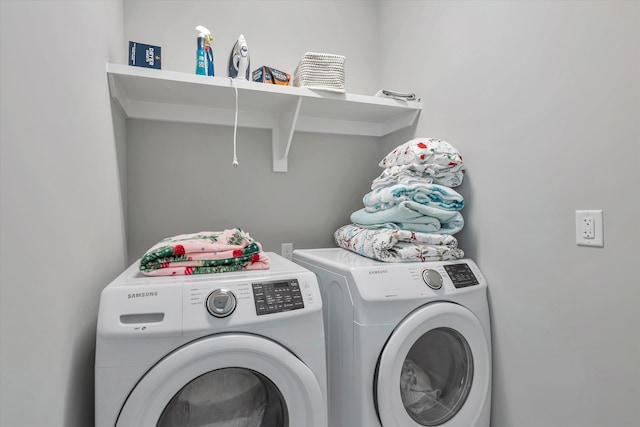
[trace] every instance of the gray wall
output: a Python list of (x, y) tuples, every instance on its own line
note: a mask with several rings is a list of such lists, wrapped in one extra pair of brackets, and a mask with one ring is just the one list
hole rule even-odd
[[(270, 131), (241, 128), (237, 133), (239, 168), (231, 167), (233, 134), (232, 127), (163, 123), (127, 120), (127, 233), (130, 261), (137, 259), (151, 246), (161, 239), (174, 234), (239, 227), (247, 231), (269, 251), (281, 252), (281, 243), (292, 242), (295, 248), (334, 246), (333, 231), (349, 222), (350, 213), (362, 207), (362, 198), (373, 180), (380, 172), (377, 166), (381, 153), (381, 142), (376, 138), (296, 133), (289, 154), (289, 173), (272, 173)], [(225, 77), (229, 53), (240, 32), (246, 37), (251, 59), (251, 70), (266, 65), (291, 73), (304, 53), (310, 51), (345, 55), (346, 88), (349, 92), (373, 95), (378, 89), (379, 67), (377, 13), (377, 3), (369, 1), (166, 1), (152, 7), (148, 1), (125, 1), (125, 39), (161, 45), (163, 69), (193, 73), (195, 68), (196, 26), (203, 25), (213, 32), (216, 75)]]
[[(640, 11), (636, 2), (474, 2), (380, 1), (361, 1), (125, 2), (118, 1), (44, 2), (0, 1), (1, 36), (0, 303), (0, 426), (84, 426), (92, 424), (94, 328), (100, 289), (125, 266), (123, 205), (126, 201), (128, 260), (132, 260), (160, 238), (181, 232), (242, 225), (270, 250), (279, 251), (280, 242), (293, 242), (296, 248), (331, 246), (333, 232), (357, 206), (378, 171), (377, 162), (385, 152), (416, 134), (447, 139), (461, 150), (469, 170), (464, 184), (466, 228), (459, 236), (463, 249), (478, 262), (489, 279), (494, 338), (494, 427), (635, 425), (640, 417), (638, 406), (640, 345), (637, 338), (639, 292), (632, 269), (638, 250), (638, 200), (633, 197), (640, 183), (638, 47)], [(291, 149), (288, 174), (271, 173), (270, 132), (243, 128), (238, 131), (240, 169), (231, 169), (231, 128), (124, 120), (110, 109), (103, 64), (124, 61), (128, 39), (162, 45), (164, 69), (193, 73), (196, 24), (206, 25), (213, 31), (217, 70), (221, 73), (238, 32), (245, 32), (254, 67), (264, 64), (291, 71), (306, 50), (346, 54), (347, 90), (370, 95), (380, 87), (417, 92), (425, 104), (417, 128), (398, 132), (381, 143), (372, 138), (297, 134)], [(574, 210), (605, 209), (605, 247), (601, 249), (574, 246)], [(35, 55), (24, 47), (36, 32), (46, 35), (37, 53), (43, 55), (44, 67), (28, 67)]]
[[(640, 289), (636, 266), (640, 243), (638, 188), (640, 184), (640, 3), (613, 1), (426, 2), (393, 0), (381, 2), (380, 25), (382, 85), (418, 92), (425, 103), (417, 128), (417, 135), (444, 138), (459, 148), (469, 169), (461, 190), (468, 202), (463, 212), (467, 224), (458, 239), (468, 255), (476, 259), (488, 279), (493, 327), (494, 374), (492, 426), (496, 427), (631, 426), (640, 425), (640, 344), (638, 329), (640, 322)], [(576, 247), (575, 242), (574, 211), (580, 209), (604, 209), (605, 248)], [(387, 141), (385, 148), (392, 149), (394, 141)]]
[(128, 235), (130, 260), (138, 258), (154, 243), (167, 236), (204, 230), (221, 230), (237, 226), (247, 231), (267, 250), (279, 252), (281, 242), (294, 242), (294, 248), (335, 246), (332, 232), (349, 221), (349, 214), (361, 207), (363, 191), (375, 176), (378, 159), (376, 143), (366, 138), (348, 138), (309, 134), (295, 139), (289, 158), (289, 173), (275, 173), (271, 171), (270, 131), (238, 129), (238, 154), (240, 166), (235, 170), (231, 164), (233, 129), (229, 127), (164, 123), (129, 119), (127, 124), (128, 198)]
[(372, 94), (378, 90), (379, 70), (378, 33), (377, 22), (378, 10), (377, 3), (370, 0), (267, 0), (164, 0), (160, 3), (147, 0), (126, 0), (125, 5), (125, 41), (133, 40), (162, 46), (162, 69), (191, 73), (195, 72), (197, 25), (203, 25), (212, 32), (216, 75), (226, 77), (229, 54), (240, 33), (245, 36), (250, 54), (252, 71), (263, 64), (291, 73), (304, 53), (308, 51), (333, 53), (347, 56), (346, 69), (347, 90), (351, 93)]
[(124, 57), (122, 1), (56, 2), (3, 0), (0, 4), (0, 93), (1, 116), (0, 173), (0, 425), (8, 427), (89, 426), (93, 424), (93, 373), (96, 318), (100, 290), (124, 268), (126, 258), (120, 192), (105, 63)]

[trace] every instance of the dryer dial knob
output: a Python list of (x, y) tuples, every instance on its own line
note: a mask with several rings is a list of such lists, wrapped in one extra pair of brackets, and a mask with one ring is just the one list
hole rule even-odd
[(213, 316), (219, 318), (227, 317), (235, 310), (237, 303), (235, 295), (229, 290), (220, 288), (210, 293), (206, 301), (206, 307), (208, 312)]
[(442, 276), (435, 270), (429, 269), (425, 269), (422, 273), (422, 277), (425, 283), (432, 289), (437, 290), (441, 288), (443, 283)]

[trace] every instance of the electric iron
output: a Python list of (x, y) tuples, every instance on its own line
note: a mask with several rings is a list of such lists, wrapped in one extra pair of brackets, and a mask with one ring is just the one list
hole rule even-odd
[(248, 48), (244, 37), (241, 33), (237, 41), (234, 45), (229, 58), (228, 67), (228, 77), (249, 80), (249, 75), (250, 61)]

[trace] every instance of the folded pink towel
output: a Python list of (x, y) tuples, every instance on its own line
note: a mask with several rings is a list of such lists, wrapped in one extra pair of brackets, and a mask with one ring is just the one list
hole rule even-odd
[(270, 264), (268, 256), (262, 250), (260, 244), (252, 239), (249, 234), (237, 228), (220, 231), (205, 231), (197, 233), (178, 235), (164, 239), (149, 249), (142, 257), (140, 263), (140, 271), (148, 276), (187, 275), (217, 273), (244, 270), (253, 270), (268, 269)]

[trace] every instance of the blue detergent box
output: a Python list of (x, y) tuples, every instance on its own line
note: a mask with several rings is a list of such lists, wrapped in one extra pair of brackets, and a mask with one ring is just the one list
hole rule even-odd
[(130, 41), (129, 44), (129, 65), (157, 69), (161, 69), (161, 47)]

